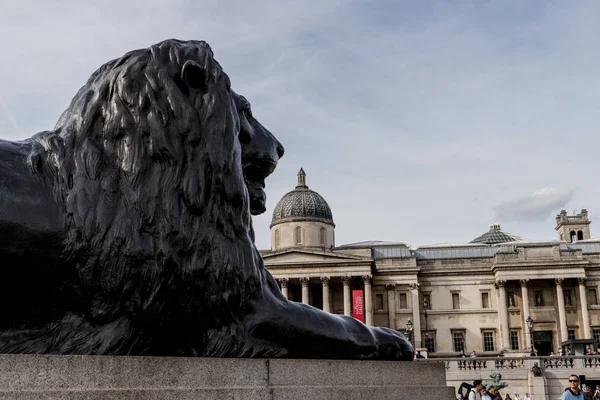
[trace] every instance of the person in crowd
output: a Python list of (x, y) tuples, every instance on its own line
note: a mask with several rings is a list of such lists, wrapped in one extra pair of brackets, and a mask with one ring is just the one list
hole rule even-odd
[[(512, 400), (509, 394), (507, 392), (505, 399), (506, 400)], [(519, 397), (515, 397), (515, 400), (519, 399), (517, 398)], [(518, 396), (518, 395), (519, 394), (515, 395)]]
[(474, 380), (473, 383), (473, 387), (470, 392), (468, 400), (482, 400), (481, 397), (481, 389), (483, 388), (482, 381), (480, 380)]
[(524, 396), (523, 400), (532, 400), (531, 395), (530, 397), (529, 393), (525, 393), (525, 398)]
[(523, 400), (520, 398), (520, 394), (519, 393), (515, 393), (515, 400)]
[(469, 356), (472, 358), (478, 357), (477, 356), (476, 351), (472, 351), (471, 355)]
[(585, 387), (584, 393), (583, 391), (586, 400), (593, 400), (594, 394), (593, 394), (591, 386), (587, 385)]
[(500, 389), (495, 389), (495, 400), (503, 400), (501, 393), (499, 390)]
[(422, 355), (420, 351), (417, 351), (416, 355), (415, 356), (416, 359), (425, 359), (425, 356)]
[(492, 399), (488, 393), (486, 387), (482, 387), (481, 392), (481, 400), (492, 400)]
[(569, 376), (569, 386), (561, 396), (561, 400), (585, 400), (585, 397), (579, 386), (580, 384), (579, 376), (574, 374)]
[(600, 385), (596, 385), (596, 389), (594, 393), (594, 400), (600, 400)]

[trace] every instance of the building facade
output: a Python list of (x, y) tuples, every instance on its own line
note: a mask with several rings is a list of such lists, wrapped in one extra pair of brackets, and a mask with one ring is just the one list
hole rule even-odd
[[(290, 300), (306, 303), (332, 313), (352, 315), (351, 290), (364, 290), (366, 324), (387, 327), (404, 332), (412, 325), (411, 339), (417, 348), (426, 348), (430, 357), (450, 357), (461, 351), (493, 356), (530, 353), (532, 337), (536, 352), (541, 356), (560, 351), (561, 344), (570, 339), (590, 339), (600, 344), (600, 307), (598, 300), (600, 277), (600, 240), (590, 240), (590, 223), (586, 209), (575, 215), (568, 215), (563, 209), (556, 218), (557, 241), (527, 241), (503, 231), (498, 224), (491, 225), (488, 231), (468, 243), (425, 246), (413, 249), (401, 242), (365, 242), (336, 246), (333, 215), (326, 201), (306, 185), (306, 174), (300, 169), (297, 187), (285, 195), (275, 208), (271, 225), (271, 249), (261, 251), (266, 266), (279, 283), (283, 294)], [(533, 321), (533, 329), (530, 335), (527, 322), (529, 316)]]

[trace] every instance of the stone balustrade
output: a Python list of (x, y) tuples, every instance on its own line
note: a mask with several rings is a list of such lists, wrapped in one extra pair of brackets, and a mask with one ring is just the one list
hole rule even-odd
[(600, 380), (600, 355), (591, 355), (587, 356), (558, 356), (536, 357), (522, 356), (524, 357), (486, 357), (464, 358), (436, 358), (417, 361), (422, 362), (443, 362), (447, 372), (482, 371), (515, 370), (530, 371), (536, 364), (540, 367), (542, 371), (553, 370), (588, 370), (593, 369), (597, 370), (597, 376)]

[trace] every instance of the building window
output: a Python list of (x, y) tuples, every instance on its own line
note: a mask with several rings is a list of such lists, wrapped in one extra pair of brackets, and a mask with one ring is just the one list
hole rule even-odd
[(320, 230), (319, 235), (320, 245), (325, 246), (325, 228), (321, 227)]
[(574, 244), (577, 240), (577, 237), (575, 231), (571, 231), (570, 234), (572, 244), (573, 242)]
[(494, 340), (494, 332), (492, 331), (483, 331), (483, 347), (484, 351), (492, 352), (495, 351)]
[(454, 352), (460, 352), (465, 351), (465, 335), (463, 331), (453, 331), (452, 334), (453, 338)]
[(459, 293), (452, 293), (452, 305), (453, 309), (460, 309), (460, 300)]
[(578, 240), (582, 240), (584, 239), (583, 237), (583, 233), (581, 230), (577, 232), (577, 238)]
[(423, 309), (431, 309), (431, 298), (430, 294), (423, 294)]
[(424, 344), (426, 349), (427, 349), (428, 353), (434, 353), (435, 351), (435, 332), (433, 331), (423, 331), (422, 334)]
[(538, 307), (544, 306), (543, 292), (541, 291), (536, 291), (534, 292), (535, 298), (535, 305)]
[(275, 232), (275, 248), (279, 248), (280, 244), (280, 232), (278, 228)]
[(597, 347), (600, 347), (600, 329), (594, 329), (592, 330), (593, 336), (593, 338)]
[(575, 330), (568, 330), (568, 340), (574, 340), (576, 339), (575, 334)]
[(515, 297), (515, 293), (513, 291), (509, 291), (508, 293), (507, 291), (507, 306), (510, 307), (516, 307)]
[(407, 294), (405, 293), (399, 293), (399, 308), (402, 309), (408, 309), (407, 302)]
[(490, 306), (489, 297), (489, 293), (485, 292), (486, 293), (481, 293), (482, 308), (486, 309), (491, 307)]
[(302, 243), (301, 238), (301, 227), (299, 226), (298, 225), (295, 229), (295, 242), (296, 244), (300, 244)]
[(510, 336), (511, 350), (519, 350), (519, 335), (518, 331), (511, 331), (510, 334)]
[(564, 297), (564, 302), (566, 306), (572, 306), (573, 304), (572, 305), (571, 291), (569, 290), (565, 290), (563, 291)]
[(588, 304), (591, 305), (598, 305), (597, 290), (595, 289), (589, 289), (588, 292)]
[(375, 309), (378, 310), (382, 310), (384, 309), (383, 302), (383, 294), (376, 294), (375, 299)]

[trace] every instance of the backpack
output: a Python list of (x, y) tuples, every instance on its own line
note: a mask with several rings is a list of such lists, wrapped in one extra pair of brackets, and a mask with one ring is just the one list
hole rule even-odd
[(465, 382), (464, 383), (463, 381), (458, 390), (458, 394), (461, 398), (463, 400), (468, 400), (470, 392), (474, 387), (473, 385)]

